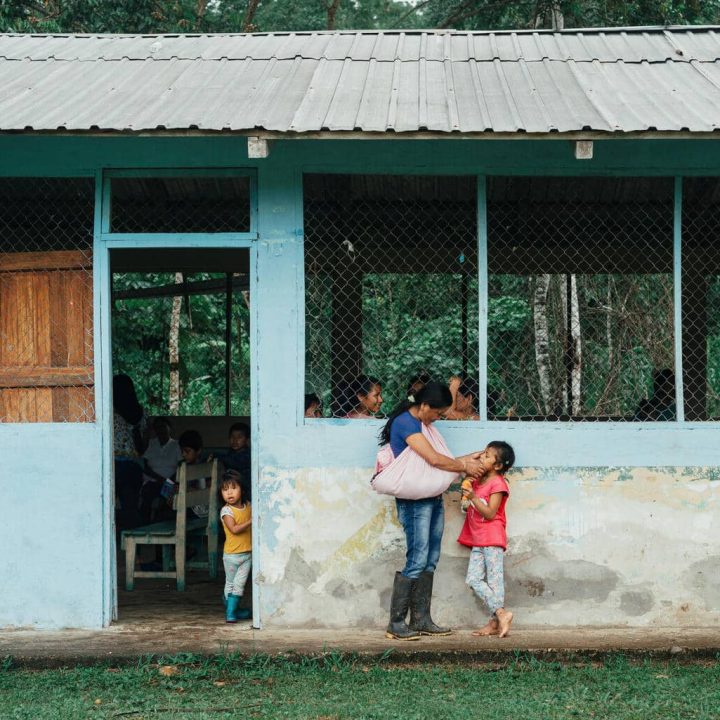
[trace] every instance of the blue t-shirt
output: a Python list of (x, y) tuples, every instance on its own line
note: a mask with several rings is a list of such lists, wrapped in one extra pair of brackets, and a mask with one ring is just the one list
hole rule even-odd
[(393, 454), (396, 458), (407, 446), (407, 437), (416, 433), (421, 433), (421, 421), (412, 416), (409, 411), (405, 411), (394, 420), (391, 427), (390, 436), (390, 443)]

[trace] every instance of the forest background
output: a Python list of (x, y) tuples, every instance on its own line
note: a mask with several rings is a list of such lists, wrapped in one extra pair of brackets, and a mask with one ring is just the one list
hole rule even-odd
[[(489, 307), (489, 388), (500, 404), (495, 410), (502, 416), (556, 414), (622, 416), (630, 419), (642, 398), (651, 396), (653, 370), (672, 365), (671, 276), (595, 276), (570, 287), (571, 307), (563, 294), (567, 276), (523, 275), (496, 278)], [(708, 24), (720, 23), (720, 0), (642, 0), (634, 3), (615, 0), (535, 0), (531, 2), (504, 0), (151, 0), (0, 0), (0, 31), (14, 33), (206, 33), (445, 28), (472, 30)], [(140, 379), (141, 397), (150, 412), (175, 415), (226, 415), (229, 396), (231, 416), (250, 414), (250, 300), (247, 293), (234, 292), (232, 301), (230, 373), (226, 375), (226, 297), (222, 293), (115, 300), (113, 310), (113, 368)], [(466, 307), (462, 324), (458, 277), (400, 277), (387, 268), (381, 272), (363, 276), (362, 337), (348, 337), (348, 342), (363, 342), (364, 371), (380, 377), (386, 385), (386, 408), (403, 396), (406, 379), (421, 369), (442, 378), (460, 370), (476, 377), (479, 370), (476, 352), (459, 364), (463, 343), (477, 346), (477, 306)], [(332, 311), (329, 295), (313, 305), (313, 286), (308, 282), (306, 390), (319, 393), (328, 412), (333, 396), (332, 350), (327, 343)], [(215, 280), (222, 284), (223, 276), (125, 273), (114, 277), (114, 290), (126, 294), (170, 285)], [(720, 317), (708, 330), (708, 415), (720, 411), (720, 396), (711, 389), (720, 386)], [(430, 293), (433, 283), (448, 284), (430, 314), (417, 301), (419, 283)], [(568, 319), (577, 316), (577, 339), (568, 338)], [(583, 342), (584, 356), (568, 354), (569, 344)], [(397, 327), (411, 329), (398, 339)]]

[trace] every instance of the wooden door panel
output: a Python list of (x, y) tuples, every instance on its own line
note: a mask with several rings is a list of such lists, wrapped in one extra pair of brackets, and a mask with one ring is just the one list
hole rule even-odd
[(77, 251), (0, 254), (0, 422), (94, 421), (92, 310), (92, 276), (90, 260), (85, 253)]

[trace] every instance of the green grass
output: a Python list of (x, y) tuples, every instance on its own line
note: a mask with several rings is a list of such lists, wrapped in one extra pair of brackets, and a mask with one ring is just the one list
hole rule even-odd
[(0, 661), (0, 719), (56, 720), (88, 718), (122, 718), (126, 720), (232, 718), (359, 719), (488, 720), (584, 718), (661, 720), (720, 717), (720, 661), (689, 662), (633, 661), (617, 655), (598, 663), (581, 659), (561, 662), (541, 661), (523, 654), (502, 663), (430, 663), (394, 664), (391, 657), (370, 660), (330, 652), (318, 657), (218, 656), (205, 659), (187, 655), (161, 659), (145, 658), (131, 666), (100, 665), (52, 670), (16, 669), (10, 660)]

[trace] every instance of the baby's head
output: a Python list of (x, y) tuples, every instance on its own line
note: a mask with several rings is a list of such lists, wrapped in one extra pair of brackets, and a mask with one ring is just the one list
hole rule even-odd
[(220, 483), (220, 490), (223, 501), (230, 505), (236, 505), (244, 502), (243, 494), (241, 484), (236, 478), (229, 477), (225, 476)]
[(199, 461), (203, 447), (203, 443), (201, 435), (196, 430), (187, 430), (181, 434), (178, 440), (183, 459), (188, 464), (193, 464)]
[(231, 450), (236, 451), (240, 450), (249, 446), (250, 438), (250, 428), (246, 423), (238, 422), (230, 426), (229, 433), (229, 446)]

